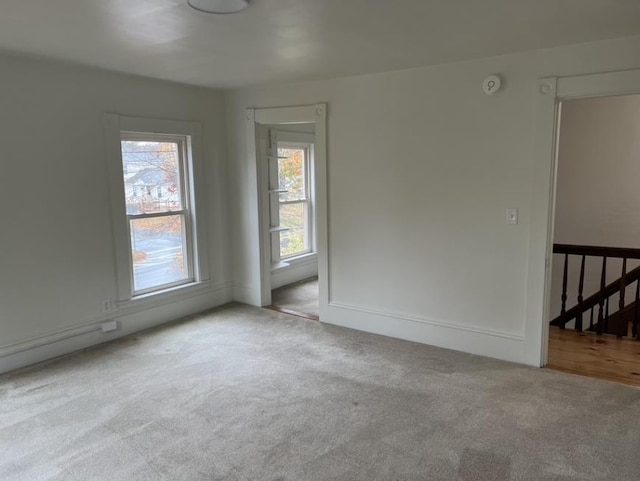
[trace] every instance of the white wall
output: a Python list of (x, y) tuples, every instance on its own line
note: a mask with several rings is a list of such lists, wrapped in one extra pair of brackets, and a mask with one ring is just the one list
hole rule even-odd
[[(559, 139), (554, 243), (640, 248), (640, 95), (571, 100), (563, 103)], [(555, 255), (553, 271), (551, 318), (559, 315), (562, 286), (563, 256)], [(584, 297), (595, 293), (600, 287), (601, 258), (587, 258)], [(576, 304), (580, 264), (580, 257), (570, 256), (567, 309)], [(611, 259), (608, 263), (608, 283), (621, 276), (621, 262)], [(617, 297), (611, 300), (611, 312), (617, 310)], [(635, 293), (635, 286), (629, 286), (627, 300)], [(628, 270), (637, 266), (639, 262), (629, 262)]]
[[(28, 363), (213, 306), (230, 299), (230, 270), (227, 234), (224, 100), (221, 92), (184, 86), (56, 63), (2, 56), (0, 60), (0, 154), (1, 158), (0, 201), (2, 208), (0, 249), (0, 371)], [(212, 287), (198, 296), (167, 306), (140, 312), (116, 312), (108, 317), (120, 319), (122, 330), (110, 336), (95, 333), (79, 335), (105, 317), (101, 312), (102, 300), (116, 297), (115, 261), (109, 209), (109, 198), (102, 118), (104, 111), (134, 116), (198, 121), (202, 123), (205, 163), (208, 246)], [(59, 344), (41, 346), (59, 339)]]
[[(536, 192), (532, 191), (534, 120), (536, 79), (548, 76), (563, 76), (640, 67), (640, 37), (630, 38), (417, 69), (332, 80), (235, 90), (227, 94), (230, 166), (233, 199), (234, 279), (236, 296), (246, 299), (260, 298), (249, 291), (259, 272), (250, 260), (256, 258), (254, 185), (248, 182), (252, 159), (247, 158), (245, 147), (244, 109), (309, 104), (326, 101), (329, 106), (328, 126), (330, 307), (328, 322), (511, 360), (534, 363), (524, 355), (530, 208)], [(504, 91), (494, 97), (485, 97), (480, 88), (483, 77), (494, 72), (504, 77)], [(516, 226), (505, 225), (505, 208), (520, 208), (520, 223)]]

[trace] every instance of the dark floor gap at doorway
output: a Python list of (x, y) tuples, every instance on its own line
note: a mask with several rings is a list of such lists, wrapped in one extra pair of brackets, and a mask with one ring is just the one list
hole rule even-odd
[(318, 278), (314, 277), (272, 290), (272, 304), (269, 309), (304, 318), (314, 320), (319, 320), (318, 291)]

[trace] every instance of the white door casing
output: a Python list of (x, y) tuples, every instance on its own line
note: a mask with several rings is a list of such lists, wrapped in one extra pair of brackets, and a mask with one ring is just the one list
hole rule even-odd
[[(255, 273), (251, 287), (254, 292), (259, 294), (254, 297), (254, 304), (264, 306), (271, 304), (271, 283), (272, 249), (270, 226), (271, 222), (269, 193), (268, 172), (263, 172), (267, 166), (264, 157), (268, 151), (268, 146), (258, 144), (258, 130), (265, 126), (311, 123), (315, 124), (315, 134), (313, 172), (315, 223), (315, 241), (318, 258), (319, 302), (320, 321), (326, 316), (329, 299), (329, 267), (327, 173), (327, 146), (326, 135), (327, 110), (326, 103), (306, 106), (258, 109), (247, 109), (245, 117), (247, 140), (247, 152), (253, 166), (250, 173), (250, 183), (255, 186), (255, 193), (251, 199), (255, 204), (252, 210), (255, 215), (256, 235), (253, 241), (251, 269)], [(268, 152), (277, 154), (277, 150)]]

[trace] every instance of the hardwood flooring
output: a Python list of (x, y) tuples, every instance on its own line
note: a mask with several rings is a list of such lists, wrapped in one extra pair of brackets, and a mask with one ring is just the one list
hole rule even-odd
[(565, 372), (602, 379), (634, 386), (640, 387), (640, 341), (627, 338), (619, 339), (611, 335), (598, 336), (593, 333), (579, 333), (572, 330), (562, 330), (551, 326), (549, 340), (549, 357), (547, 367)]

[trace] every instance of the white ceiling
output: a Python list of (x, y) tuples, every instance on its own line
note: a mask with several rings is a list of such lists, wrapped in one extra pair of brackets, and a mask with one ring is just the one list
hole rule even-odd
[(197, 12), (186, 5), (186, 0), (0, 0), (0, 49), (61, 59), (134, 74), (205, 86), (226, 87), (332, 77), (392, 70), (589, 41), (640, 34), (640, 0), (254, 0), (248, 9), (238, 14), (218, 16)]

